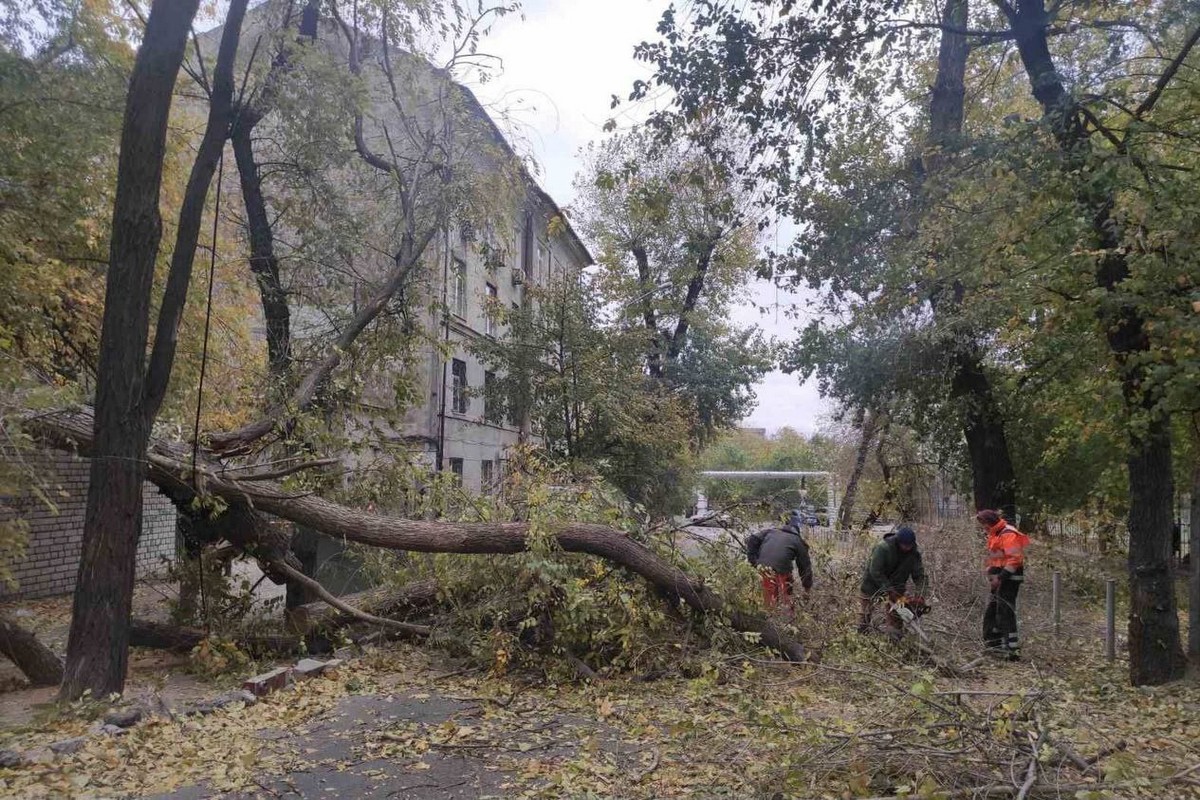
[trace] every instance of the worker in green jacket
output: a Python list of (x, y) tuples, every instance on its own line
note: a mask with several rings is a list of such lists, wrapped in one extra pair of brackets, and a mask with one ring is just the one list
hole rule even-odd
[[(888, 534), (874, 547), (864, 571), (860, 585), (861, 616), (858, 630), (861, 634), (869, 632), (874, 605), (878, 600), (886, 598), (889, 603), (887, 618), (889, 635), (898, 639), (902, 631), (902, 623), (891, 608), (905, 597), (908, 582), (911, 578), (918, 595), (924, 595), (928, 589), (928, 580), (924, 570), (921, 553), (917, 546), (915, 531), (906, 526)], [(924, 597), (919, 597), (920, 601), (921, 606), (925, 604)]]

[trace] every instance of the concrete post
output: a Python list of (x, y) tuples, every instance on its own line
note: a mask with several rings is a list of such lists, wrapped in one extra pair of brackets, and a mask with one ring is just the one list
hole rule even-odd
[(1058, 571), (1054, 571), (1052, 577), (1052, 595), (1051, 599), (1054, 629), (1054, 633), (1057, 638), (1061, 633), (1061, 573)]
[(1115, 661), (1116, 652), (1115, 631), (1115, 622), (1116, 614), (1115, 605), (1116, 583), (1115, 579), (1108, 579), (1106, 585), (1106, 657), (1110, 663)]

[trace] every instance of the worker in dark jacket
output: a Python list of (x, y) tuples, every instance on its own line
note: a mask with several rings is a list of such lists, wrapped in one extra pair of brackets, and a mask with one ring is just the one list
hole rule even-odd
[(748, 537), (746, 544), (747, 556), (750, 564), (757, 567), (761, 575), (765, 602), (770, 607), (791, 605), (794, 581), (793, 564), (798, 571), (806, 596), (812, 588), (813, 576), (809, 548), (799, 531), (803, 520), (793, 512), (786, 523), (780, 527), (757, 532)]
[[(917, 546), (915, 533), (912, 528), (905, 526), (888, 535), (873, 549), (863, 574), (860, 586), (860, 596), (861, 610), (859, 632), (864, 634), (870, 630), (872, 613), (876, 601), (885, 597), (892, 606), (906, 596), (907, 582), (911, 579), (918, 594), (925, 595), (928, 589), (928, 581), (924, 570), (922, 556)], [(902, 625), (898, 616), (890, 608), (887, 617), (889, 633), (893, 638), (898, 638), (902, 631)]]

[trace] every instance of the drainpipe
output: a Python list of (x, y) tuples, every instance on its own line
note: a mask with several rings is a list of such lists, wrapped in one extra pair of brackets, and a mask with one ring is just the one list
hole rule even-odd
[[(445, 401), (447, 382), (447, 375), (448, 359), (444, 352), (441, 356), (441, 386), (439, 394), (437, 453), (436, 471), (440, 472), (444, 470), (445, 430)], [(451, 259), (449, 224), (444, 229), (443, 297), (443, 307), (444, 343), (448, 346), (450, 335), (450, 317), (448, 303), (448, 283), (449, 267)]]

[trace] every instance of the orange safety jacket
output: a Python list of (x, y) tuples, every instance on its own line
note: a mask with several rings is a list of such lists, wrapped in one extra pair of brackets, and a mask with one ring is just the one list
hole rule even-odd
[(996, 574), (1007, 572), (1013, 575), (1023, 574), (1025, 548), (1029, 544), (1030, 538), (1005, 521), (1001, 520), (987, 531), (987, 541), (989, 553), (987, 563), (987, 574)]

